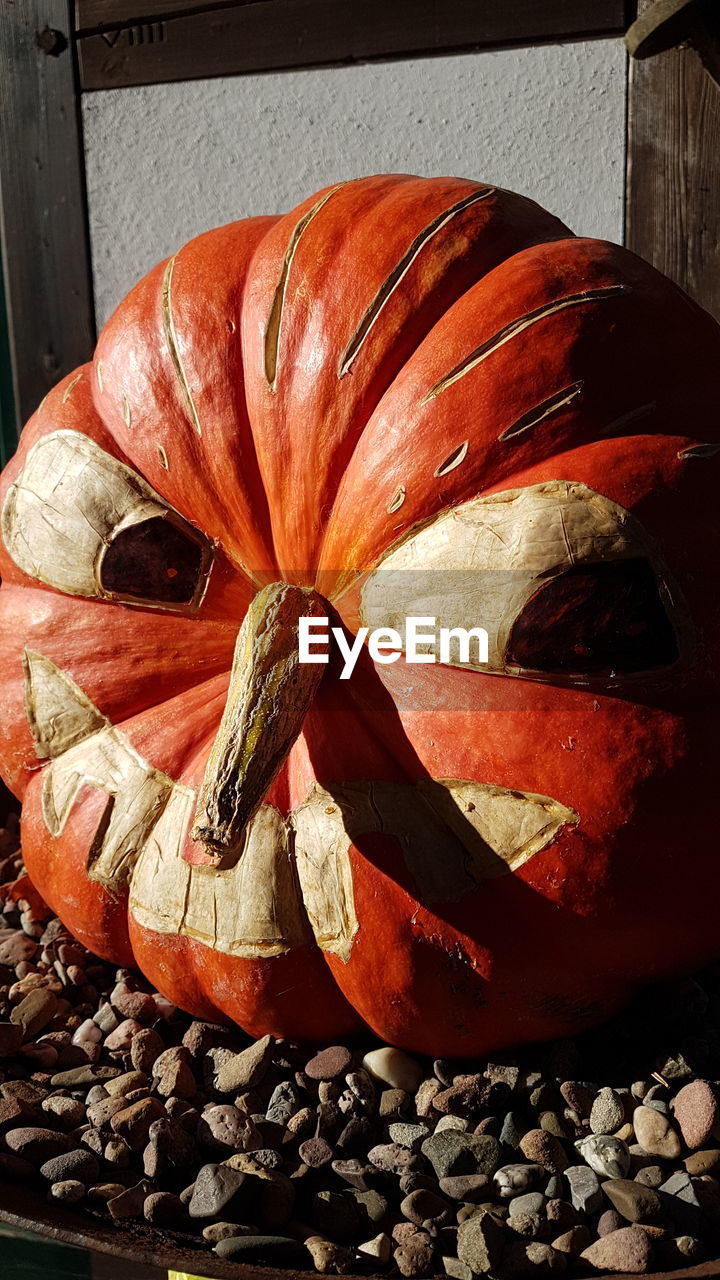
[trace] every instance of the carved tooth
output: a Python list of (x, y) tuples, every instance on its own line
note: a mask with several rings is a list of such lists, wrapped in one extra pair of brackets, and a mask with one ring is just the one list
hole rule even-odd
[(51, 759), (43, 775), (42, 812), (48, 831), (54, 836), (61, 835), (81, 788), (90, 786), (106, 793), (109, 799), (99, 824), (88, 863), (88, 876), (116, 893), (127, 883), (139, 852), (165, 806), (174, 785), (171, 779), (142, 759), (119, 730), (112, 726), (71, 677), (43, 655), (26, 650), (24, 655), (26, 712), (39, 757)]
[(302, 904), (286, 821), (272, 805), (262, 805), (250, 823), (242, 850), (229, 867), (192, 866), (182, 859), (182, 851), (196, 796), (191, 790), (177, 785), (136, 864), (131, 886), (130, 911), (140, 925), (155, 932), (191, 937), (225, 954), (247, 958), (273, 957), (308, 942), (311, 936)]
[(23, 665), (25, 676), (25, 709), (38, 757), (42, 759), (56, 758), (73, 746), (107, 726), (109, 722), (67, 673), (61, 670), (46, 656), (26, 648), (23, 652)]
[(290, 817), (296, 832), (296, 857), (304, 901), (319, 946), (347, 961), (358, 926), (352, 891), (352, 874), (349, 850), (363, 835), (382, 833), (396, 837), (422, 899), (427, 903), (456, 900), (485, 880), (510, 873), (548, 846), (563, 827), (579, 823), (579, 814), (549, 797), (467, 780), (435, 779), (413, 784), (362, 781), (321, 786), (316, 783), (305, 801)]
[[(345, 962), (349, 961), (353, 940), (359, 928), (355, 910), (352, 872), (349, 854), (352, 836), (346, 825), (345, 816), (334, 795), (316, 784), (307, 799), (290, 817), (295, 833), (295, 856), (303, 899), (317, 944), (321, 949), (337, 955)], [(373, 821), (372, 814), (365, 821)]]

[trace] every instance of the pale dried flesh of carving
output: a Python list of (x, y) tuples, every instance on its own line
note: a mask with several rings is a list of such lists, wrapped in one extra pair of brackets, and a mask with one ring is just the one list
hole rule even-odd
[(316, 783), (305, 800), (286, 820), (273, 805), (262, 804), (248, 823), (240, 847), (216, 866), (193, 866), (182, 859), (195, 801), (195, 792), (147, 763), (117, 728), (112, 727), (72, 679), (41, 655), (26, 655), (28, 712), (40, 755), (50, 757), (43, 783), (43, 816), (51, 836), (60, 835), (82, 787), (96, 788), (108, 795), (108, 804), (99, 822), (88, 861), (88, 876), (117, 893), (130, 881), (130, 909), (138, 924), (154, 932), (191, 937), (225, 954), (248, 958), (279, 955), (314, 938), (319, 947), (347, 962), (358, 930), (350, 849), (365, 836), (380, 833), (396, 837), (420, 898), (428, 903), (458, 899), (485, 880), (514, 871), (550, 844), (561, 830), (580, 821), (576, 812), (552, 798), (467, 780), (424, 780), (414, 784), (360, 781), (323, 787)]
[(22, 470), (7, 492), (1, 519), (3, 540), (12, 560), (29, 576), (68, 595), (115, 600), (169, 609), (180, 606), (143, 597), (139, 600), (107, 589), (103, 582), (103, 564), (113, 541), (133, 528), (155, 521), (168, 521), (190, 545), (199, 549), (199, 568), (193, 598), (181, 604), (184, 609), (197, 607), (207, 586), (214, 552), (206, 537), (166, 503), (141, 477), (82, 433), (61, 429), (40, 439), (29, 452)]
[[(653, 559), (654, 551), (640, 523), (622, 507), (582, 483), (557, 480), (476, 498), (450, 509), (408, 537), (387, 554), (362, 587), (361, 621), (370, 628), (395, 628), (405, 641), (406, 617), (435, 617), (437, 628), (484, 628), (488, 633), (488, 663), (479, 663), (476, 647), (470, 646), (469, 661), (452, 660), (450, 664), (486, 671), (503, 671), (508, 640), (514, 622), (539, 585), (577, 565), (639, 557)], [(437, 654), (438, 645), (432, 642), (424, 651)]]
[[(296, 832), (298, 871), (306, 905), (319, 945), (345, 956), (354, 918), (349, 858), (350, 845), (366, 835), (380, 833), (396, 837), (421, 898), (429, 903), (459, 899), (482, 881), (514, 871), (551, 842), (562, 827), (580, 821), (577, 813), (551, 798), (467, 780), (441, 779), (409, 784), (363, 781), (314, 787), (306, 801), (290, 816)], [(324, 921), (324, 935), (319, 930), (318, 920)]]
[(310, 941), (311, 936), (301, 898), (287, 824), (275, 807), (262, 804), (247, 827), (243, 848), (231, 866), (193, 866), (181, 859), (182, 848), (192, 815), (195, 797), (194, 791), (177, 786), (141, 854), (132, 879), (130, 909), (135, 920), (149, 931), (191, 937), (221, 953), (246, 958), (276, 956)]

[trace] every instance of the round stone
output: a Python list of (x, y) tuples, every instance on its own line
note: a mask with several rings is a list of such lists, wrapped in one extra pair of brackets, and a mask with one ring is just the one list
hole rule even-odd
[(611, 1134), (620, 1128), (624, 1121), (624, 1107), (621, 1099), (612, 1088), (601, 1088), (593, 1103), (590, 1115), (590, 1126), (593, 1134)]
[(446, 1130), (440, 1133), (435, 1133), (424, 1141), (421, 1148), (422, 1154), (432, 1165), (438, 1179), (469, 1173), (491, 1175), (499, 1164), (500, 1148), (497, 1140), (490, 1135), (475, 1135), (452, 1130)]
[(681, 1154), (681, 1143), (679, 1135), (671, 1123), (669, 1117), (654, 1109), (643, 1105), (635, 1109), (633, 1116), (633, 1124), (637, 1141), (646, 1153), (666, 1159), (675, 1159)]
[(581, 1140), (575, 1144), (579, 1153), (592, 1170), (605, 1177), (620, 1178), (625, 1177), (631, 1166), (631, 1157), (627, 1144), (620, 1139), (606, 1134), (597, 1134)]
[(713, 1148), (705, 1150), (696, 1151), (685, 1159), (684, 1166), (687, 1172), (693, 1176), (701, 1176), (715, 1173), (720, 1166), (720, 1149)]
[(89, 1151), (85, 1149), (78, 1149), (52, 1157), (43, 1163), (40, 1168), (40, 1174), (51, 1183), (64, 1182), (70, 1180), (78, 1182), (86, 1186), (96, 1183), (100, 1176), (100, 1166), (96, 1157)]
[(333, 1159), (334, 1153), (332, 1147), (321, 1137), (314, 1137), (305, 1141), (299, 1146), (298, 1153), (302, 1161), (311, 1168), (319, 1168), (327, 1164)]
[(400, 1050), (389, 1047), (384, 1047), (370, 1052), (363, 1058), (363, 1067), (373, 1078), (386, 1084), (395, 1089), (401, 1089), (409, 1093), (413, 1093), (418, 1090), (423, 1079), (423, 1070), (416, 1060)]
[(674, 1103), (674, 1119), (688, 1148), (692, 1150), (702, 1147), (709, 1141), (720, 1117), (716, 1089), (707, 1081), (699, 1079), (686, 1084), (677, 1094)]
[(305, 1066), (305, 1074), (312, 1079), (320, 1081), (330, 1081), (345, 1074), (349, 1069), (351, 1062), (351, 1054), (345, 1046), (332, 1046), (316, 1054)]
[(634, 1274), (644, 1274), (650, 1269), (652, 1244), (646, 1232), (636, 1226), (622, 1228), (602, 1237), (579, 1255), (596, 1270)]
[(569, 1162), (563, 1146), (559, 1139), (553, 1135), (541, 1129), (535, 1129), (527, 1132), (521, 1140), (519, 1145), (522, 1152), (530, 1162), (540, 1164), (551, 1173), (561, 1173), (568, 1167)]
[(49, 1198), (59, 1202), (73, 1204), (77, 1203), (85, 1197), (85, 1187), (81, 1182), (73, 1180), (64, 1180), (52, 1184), (49, 1191)]
[(611, 1179), (603, 1183), (602, 1190), (618, 1213), (626, 1220), (632, 1223), (641, 1222), (650, 1222), (661, 1216), (663, 1208), (659, 1195), (653, 1189), (638, 1182), (624, 1179)]
[(450, 1206), (444, 1198), (429, 1190), (419, 1189), (412, 1192), (401, 1201), (400, 1210), (404, 1217), (413, 1223), (419, 1226), (430, 1220), (434, 1222), (444, 1216), (449, 1219)]

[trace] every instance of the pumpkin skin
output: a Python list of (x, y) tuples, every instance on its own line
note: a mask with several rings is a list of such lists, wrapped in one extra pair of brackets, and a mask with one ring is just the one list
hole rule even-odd
[[(556, 219), (521, 197), (461, 180), (382, 176), (329, 188), (280, 219), (250, 219), (201, 236), (137, 284), (100, 335), (94, 361), (55, 387), (31, 419), (2, 478), (0, 676), (5, 702), (0, 744), (2, 776), (23, 802), (23, 849), (29, 872), (47, 901), (76, 936), (104, 958), (137, 966), (165, 994), (197, 1017), (231, 1019), (252, 1032), (331, 1040), (368, 1026), (386, 1041), (414, 1050), (455, 1056), (580, 1031), (621, 1006), (641, 981), (702, 963), (717, 954), (713, 801), (719, 607), (711, 582), (720, 532), (715, 499), (720, 436), (714, 402), (720, 328), (676, 287), (617, 245), (576, 238)], [(320, 593), (334, 622), (353, 634), (365, 620), (377, 566), (430, 548), (440, 577), (464, 567), (436, 550), (447, 512), (491, 513), (529, 496), (539, 526), (555, 512), (602, 510), (624, 548), (581, 552), (571, 528), (559, 596), (533, 592), (524, 633), (516, 616), (495, 669), (373, 663), (365, 649), (349, 681), (334, 654), (259, 814), (285, 832), (314, 794), (327, 817), (340, 795), (350, 918), (324, 931), (304, 880), (286, 937), (228, 947), (199, 917), (170, 918), (154, 849), (192, 869), (188, 893), (237, 894), (239, 885), (172, 813), (199, 791), (225, 706), (238, 630), (257, 591), (280, 581)], [(213, 560), (204, 592), (163, 604), (148, 589), (154, 548), (110, 559), (116, 533), (102, 537), (103, 591), (59, 589), (17, 515), (42, 457), (55, 475), (69, 441), (83, 471), (126, 465), (170, 511), (183, 538), (195, 531)], [(437, 780), (463, 780), (489, 804), (546, 802), (554, 823), (525, 858), (463, 874), (463, 827), (444, 834), (427, 856), (412, 811), (439, 794)], [(645, 622), (621, 603), (619, 617), (650, 649), (612, 673), (602, 659), (605, 589), (582, 579), (583, 566), (641, 563)], [(109, 831), (135, 803), (135, 792), (108, 779), (122, 771), (158, 792), (137, 830), (123, 836), (121, 865), (99, 875)], [(83, 769), (64, 818), (49, 829), (47, 796), (73, 753)], [(559, 649), (575, 667), (534, 664), (534, 644)], [(272, 865), (279, 879), (294, 875), (291, 837)], [(109, 744), (108, 764), (88, 761), (93, 728)], [(356, 816), (378, 796), (378, 822)], [(55, 498), (37, 502), (52, 525)]]

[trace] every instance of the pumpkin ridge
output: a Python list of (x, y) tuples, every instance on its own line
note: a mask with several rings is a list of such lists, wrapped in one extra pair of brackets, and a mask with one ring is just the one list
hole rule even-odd
[(346, 376), (387, 303), (427, 244), (459, 214), (472, 205), (495, 194), (496, 187), (487, 186), (461, 199), (439, 214), (415, 237), (379, 288), (364, 314), (340, 358), (338, 366), (338, 378)]
[[(188, 382), (179, 349), (172, 308), (172, 277), (177, 255), (173, 255), (169, 260), (162, 278), (161, 291), (162, 321), (170, 356), (186, 403), (186, 407), (192, 424), (198, 436), (202, 436), (202, 428)], [(167, 455), (165, 454), (165, 469), (167, 469)], [(129, 428), (130, 422), (128, 417), (127, 425)]]
[[(283, 367), (266, 363), (267, 339), (274, 330), (268, 319), (278, 301), (278, 275), (283, 282), (283, 263), (293, 250), (292, 235), (299, 225), (296, 212), (287, 216), (288, 224), (258, 247), (248, 283), (249, 302), (244, 321), (244, 346), (249, 410), (266, 492), (274, 496), (273, 539), (277, 561), (308, 586), (343, 473), (375, 409), (438, 319), (477, 281), (522, 247), (573, 235), (564, 225), (531, 202), (497, 188), (467, 180), (418, 178), (411, 175), (385, 175), (381, 178), (346, 184), (325, 207), (321, 220), (303, 228), (302, 261), (297, 263), (291, 289), (285, 279), (283, 314)], [(312, 356), (312, 335), (324, 316), (333, 317), (332, 339), (321, 347), (322, 359)], [(302, 512), (313, 497), (316, 507), (312, 522)], [(308, 431), (306, 449), (300, 448), (300, 421)], [(394, 229), (385, 246), (382, 234), (385, 225)]]

